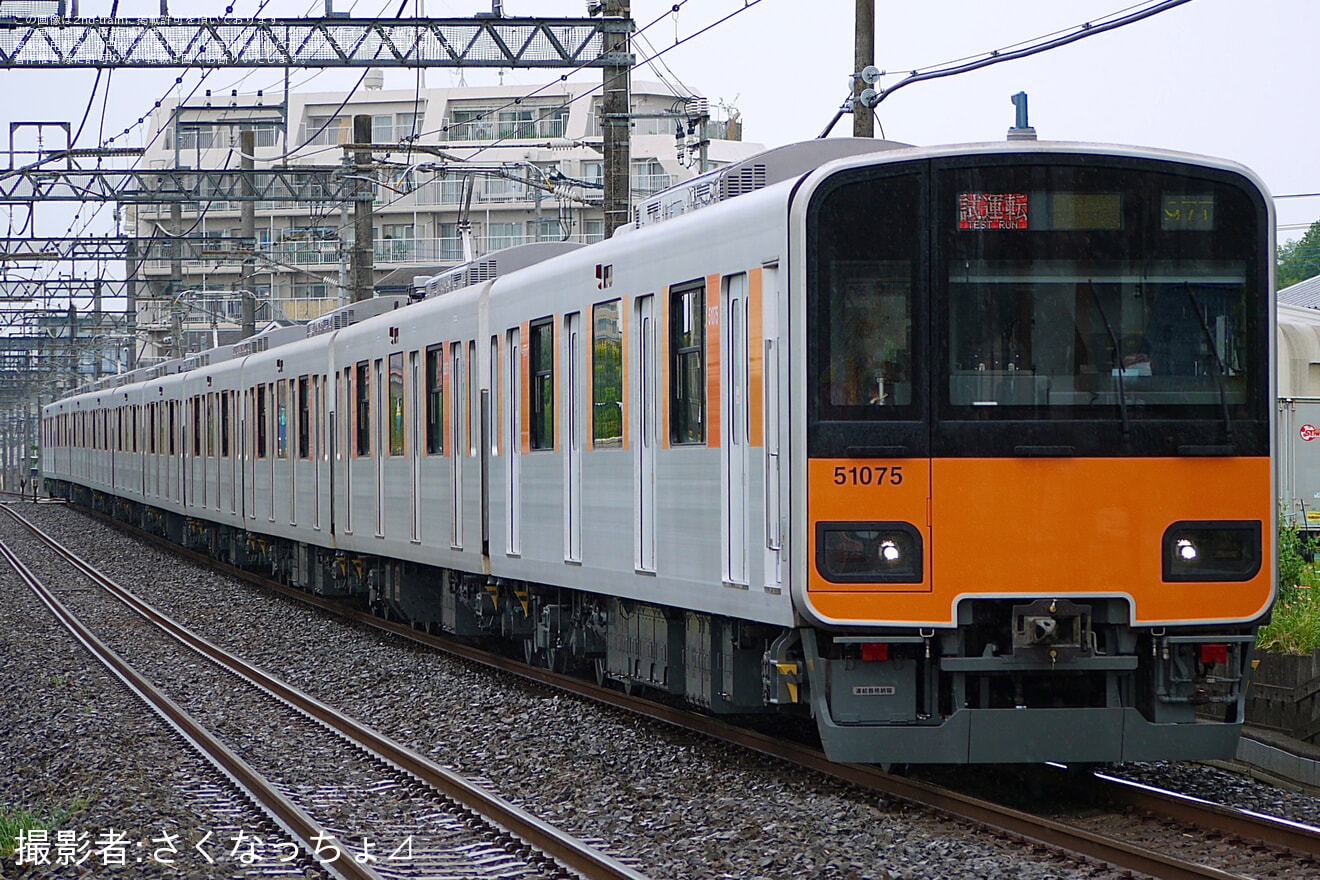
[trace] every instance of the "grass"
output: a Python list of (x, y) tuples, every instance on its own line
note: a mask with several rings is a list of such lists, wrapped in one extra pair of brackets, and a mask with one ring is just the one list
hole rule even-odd
[(46, 815), (38, 815), (27, 810), (0, 804), (0, 858), (7, 858), (13, 855), (17, 849), (19, 833), (36, 829), (52, 830), (61, 824), (75, 812), (90, 804), (86, 798), (79, 798), (72, 801), (65, 807)]
[(1309, 654), (1320, 647), (1320, 570), (1316, 569), (1320, 561), (1320, 551), (1313, 539), (1308, 549), (1313, 560), (1309, 563), (1302, 553), (1302, 548), (1297, 528), (1285, 519), (1281, 519), (1278, 533), (1277, 564), (1279, 593), (1270, 624), (1258, 630), (1257, 649), (1284, 653)]
[(19, 833), (36, 828), (48, 828), (46, 821), (36, 815), (25, 810), (0, 806), (0, 857), (8, 858), (13, 855), (17, 848)]
[(1259, 649), (1284, 653), (1309, 654), (1320, 647), (1320, 586), (1315, 585), (1320, 578), (1314, 566), (1306, 566), (1301, 586), (1281, 587), (1279, 600), (1275, 606), (1271, 623), (1259, 630), (1257, 644)]

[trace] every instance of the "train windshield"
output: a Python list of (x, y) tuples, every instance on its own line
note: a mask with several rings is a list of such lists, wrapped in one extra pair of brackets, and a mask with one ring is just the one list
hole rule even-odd
[[(961, 168), (944, 173), (940, 186), (943, 302), (940, 403), (957, 418), (1094, 418), (1096, 408), (1126, 409), (1123, 418), (1178, 418), (1193, 412), (1244, 416), (1253, 372), (1261, 369), (1253, 294), (1255, 283), (1256, 213), (1241, 191), (1209, 180), (1112, 168), (1020, 167)], [(1011, 407), (1012, 414), (956, 412)]]
[(948, 267), (948, 353), (947, 400), (953, 407), (1060, 407), (1131, 406), (1138, 417), (1143, 406), (1240, 405), (1246, 402), (1249, 361), (1245, 328), (1247, 278), (1244, 261), (1201, 260), (1115, 262), (1042, 258), (1035, 260), (959, 260)]
[(1015, 455), (1040, 450), (1082, 455), (1257, 454), (1269, 444), (1268, 208), (1259, 192), (1239, 175), (1184, 163), (1098, 155), (988, 154), (840, 171), (816, 191), (807, 214), (807, 431), (811, 455)]

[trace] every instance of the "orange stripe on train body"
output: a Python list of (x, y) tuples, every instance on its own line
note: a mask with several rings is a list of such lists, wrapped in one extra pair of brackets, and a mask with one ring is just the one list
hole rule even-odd
[[(808, 600), (817, 613), (829, 620), (952, 625), (956, 598), (976, 594), (1010, 596), (1130, 595), (1134, 602), (1133, 623), (1149, 625), (1203, 621), (1248, 621), (1259, 615), (1272, 600), (1273, 556), (1271, 546), (1273, 508), (1269, 458), (1251, 458), (839, 459), (813, 459), (808, 462)], [(905, 521), (919, 530), (925, 547), (922, 584), (828, 583), (817, 570), (815, 530), (818, 521)], [(1185, 521), (1260, 521), (1262, 529), (1261, 568), (1251, 580), (1213, 583), (1165, 583), (1162, 572), (1162, 539), (1170, 524)], [(859, 466), (902, 468), (903, 484), (854, 485), (848, 470)], [(835, 481), (839, 467), (845, 468), (842, 484)], [(925, 506), (929, 497), (932, 509), (928, 526)]]

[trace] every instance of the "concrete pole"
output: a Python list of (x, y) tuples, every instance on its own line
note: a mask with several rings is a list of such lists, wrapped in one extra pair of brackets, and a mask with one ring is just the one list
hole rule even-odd
[[(374, 284), (373, 185), (368, 178), (371, 173), (372, 153), (370, 149), (354, 151), (354, 176), (358, 178), (355, 190), (354, 209), (354, 243), (351, 255), (352, 299), (356, 302), (371, 299), (374, 295)], [(371, 115), (360, 114), (353, 117), (354, 144), (372, 144)]]
[[(246, 173), (254, 170), (255, 132), (250, 130), (242, 130), (240, 134), (241, 169), (245, 172), (243, 181), (244, 194), (249, 197), (241, 202), (240, 217), (240, 234), (244, 239), (255, 240), (255, 203), (252, 199), (253, 187), (251, 176)], [(255, 255), (246, 255), (243, 260), (240, 279), (240, 288), (242, 292), (241, 309), (241, 337), (245, 339), (255, 335), (255, 292), (253, 286), (253, 276), (255, 268)]]
[(171, 233), (175, 237), (170, 241), (171, 271), (167, 297), (170, 313), (172, 342), (171, 349), (173, 358), (181, 358), (184, 353), (183, 326), (183, 306), (179, 299), (183, 289), (182, 249), (178, 238), (183, 233), (182, 208), (181, 203), (175, 202), (170, 204)]
[(92, 327), (93, 339), (92, 349), (93, 363), (93, 378), (99, 380), (102, 376), (102, 358), (104, 351), (104, 341), (102, 307), (102, 278), (96, 278), (94, 284)]
[(603, 135), (604, 234), (608, 239), (616, 229), (630, 222), (631, 203), (630, 182), (630, 77), (631, 71), (630, 34), (632, 27), (630, 16), (630, 0), (604, 0), (602, 14), (607, 18), (620, 18), (619, 30), (605, 33), (603, 40), (603, 54), (613, 57), (614, 62), (603, 67), (602, 127)]
[(137, 305), (136, 301), (138, 265), (139, 257), (135, 240), (137, 230), (135, 222), (133, 229), (129, 230), (130, 240), (128, 244), (125, 265), (126, 289), (125, 324), (128, 348), (125, 370), (130, 371), (136, 369), (137, 364), (136, 311)]
[[(875, 0), (856, 0), (855, 49), (855, 71), (859, 72), (874, 64), (875, 18), (874, 6)], [(853, 103), (853, 136), (860, 138), (874, 138), (874, 115), (871, 109)], [(854, 76), (853, 95), (855, 100), (867, 86), (859, 76)]]

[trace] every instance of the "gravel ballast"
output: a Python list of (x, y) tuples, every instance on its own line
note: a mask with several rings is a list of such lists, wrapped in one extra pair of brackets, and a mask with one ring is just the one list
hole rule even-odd
[[(1080, 866), (930, 815), (702, 738), (512, 680), (270, 595), (149, 548), (69, 508), (26, 504), (20, 511), (145, 599), (209, 639), (460, 773), (485, 780), (499, 793), (541, 817), (628, 859), (653, 877), (1009, 878), (1024, 880), (1115, 876), (1095, 866)], [(19, 740), (0, 786), (0, 801), (44, 809), (71, 793), (95, 791), (98, 760), (74, 755), (110, 752), (144, 778), (163, 777), (151, 753), (109, 746), (127, 739), (135, 746), (149, 719), (133, 717), (117, 729), (83, 726), (68, 712), (51, 714), (36, 696), (0, 703), (0, 731), (17, 731), (42, 714), (43, 733)], [(28, 647), (33, 628), (15, 630), (8, 621), (0, 630), (0, 639), (12, 661), (0, 682), (22, 682), (52, 664)], [(1260, 785), (1271, 808), (1303, 821), (1320, 822), (1318, 802)], [(1250, 783), (1223, 775), (1226, 802), (1251, 806)], [(116, 817), (114, 802), (97, 796), (77, 821)], [(81, 653), (68, 638), (48, 635), (45, 642), (61, 645), (64, 666)], [(1207, 770), (1200, 795), (1217, 782)], [(1162, 764), (1147, 772), (1168, 775)], [(74, 754), (52, 757), (51, 748)]]

